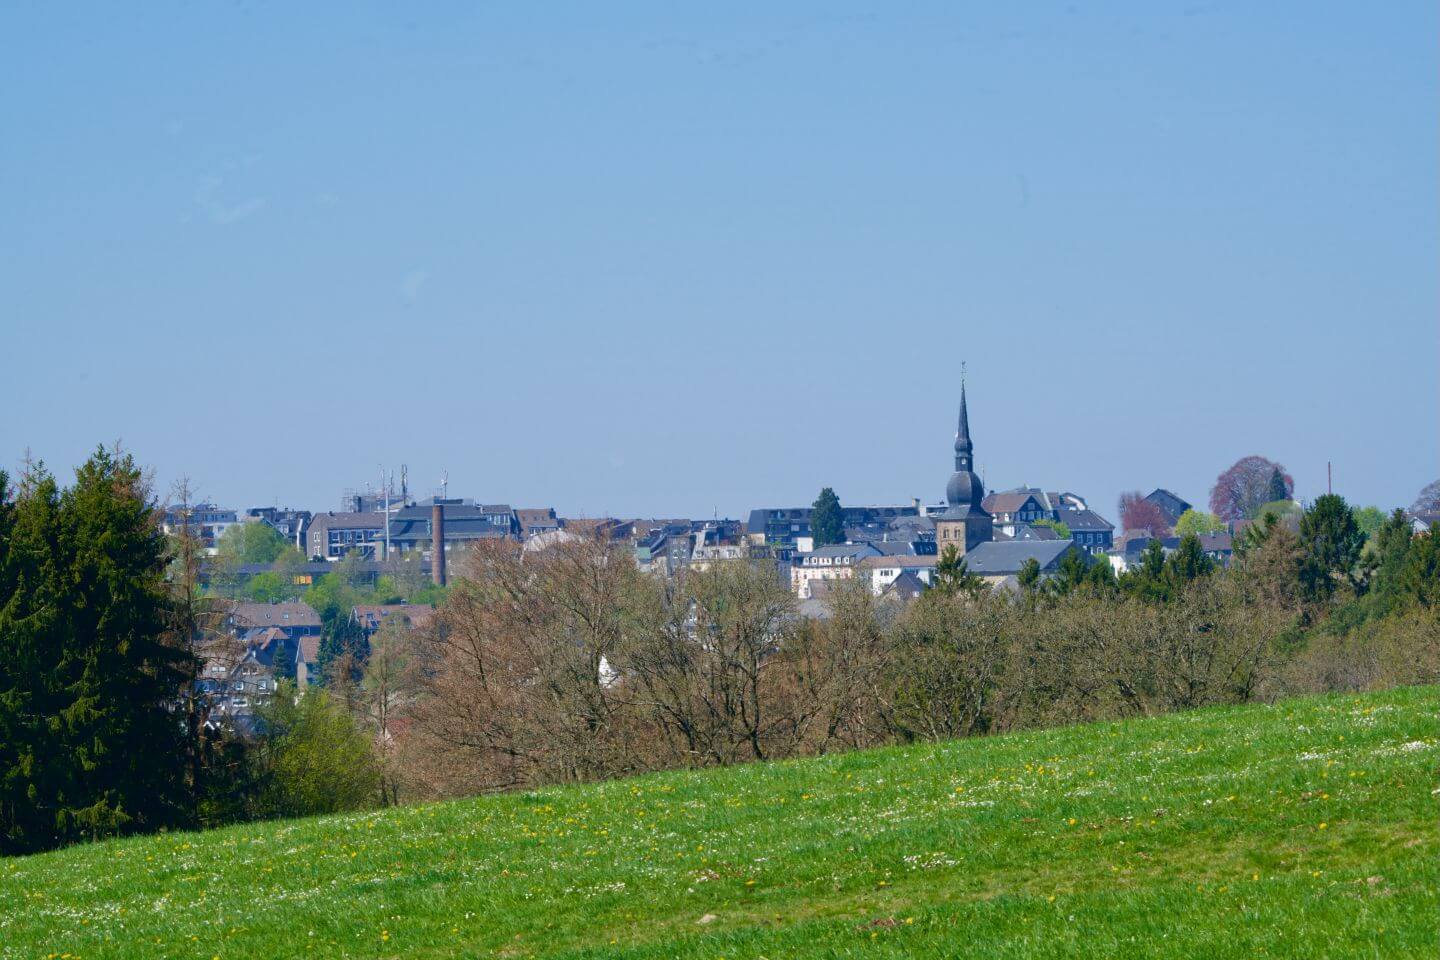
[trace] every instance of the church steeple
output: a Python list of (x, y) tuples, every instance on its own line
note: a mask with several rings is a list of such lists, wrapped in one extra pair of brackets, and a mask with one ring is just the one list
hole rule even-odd
[(967, 405), (964, 379), (962, 373), (962, 387), (959, 411), (957, 432), (954, 446), (955, 456), (955, 467), (957, 471), (972, 469), (973, 447), (969, 431)]
[(983, 483), (973, 469), (973, 443), (970, 437), (964, 367), (962, 363), (962, 384), (956, 435), (954, 444), (955, 470), (946, 487), (947, 509), (936, 518), (937, 541), (941, 551), (953, 545), (962, 555), (980, 543), (991, 540), (993, 535), (993, 521), (982, 504), (985, 494)]

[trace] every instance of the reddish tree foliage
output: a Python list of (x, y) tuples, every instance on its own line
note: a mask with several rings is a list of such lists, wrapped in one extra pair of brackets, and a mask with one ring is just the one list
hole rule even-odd
[(1158, 504), (1145, 499), (1145, 495), (1138, 490), (1124, 493), (1120, 496), (1118, 504), (1122, 530), (1148, 530), (1153, 537), (1164, 539), (1172, 533), (1168, 516)]
[(1440, 480), (1436, 480), (1424, 487), (1420, 492), (1410, 509), (1414, 514), (1426, 514), (1440, 512)]
[(1242, 458), (1219, 475), (1210, 495), (1210, 510), (1223, 520), (1230, 521), (1253, 518), (1260, 507), (1271, 500), (1271, 479), (1278, 469), (1284, 482), (1287, 497), (1293, 496), (1294, 482), (1283, 466), (1262, 456), (1254, 455)]

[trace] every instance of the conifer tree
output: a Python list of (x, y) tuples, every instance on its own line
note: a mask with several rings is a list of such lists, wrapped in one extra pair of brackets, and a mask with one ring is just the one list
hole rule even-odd
[(170, 642), (165, 541), (155, 521), (141, 470), (130, 456), (100, 448), (76, 472), (76, 481), (60, 498), (59, 545), (64, 561), (60, 660), (57, 676), (63, 703), (53, 723), (66, 771), (65, 788), (57, 799), (56, 824), (62, 840), (155, 829), (183, 823), (187, 806), (184, 772), (185, 734), (177, 693), (191, 673), (188, 652)]
[(812, 506), (811, 520), (810, 525), (814, 546), (843, 543), (845, 537), (843, 518), (840, 501), (834, 490), (829, 487), (824, 487)]

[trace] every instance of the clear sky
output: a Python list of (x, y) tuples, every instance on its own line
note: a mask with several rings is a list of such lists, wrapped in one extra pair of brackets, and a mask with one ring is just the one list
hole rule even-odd
[(451, 494), (585, 515), (742, 515), (753, 506), (807, 504), (825, 484), (850, 503), (943, 498), (963, 359), (978, 463), (990, 488), (1027, 484), (1077, 490), (1113, 520), (1118, 491), (1163, 485), (1201, 504), (1216, 473), (1254, 452), (1284, 462), (1306, 498), (1324, 491), (1326, 460), (1350, 499), (1393, 507), (1440, 474), (1440, 322), (1436, 3), (849, 3), (104, 4), (5, 3), (0, 17), (0, 461), (14, 468), (27, 447), (65, 473), (97, 443), (121, 438), (167, 484), (183, 473), (221, 504), (337, 508), (341, 489), (372, 483), (381, 464), (409, 464), (412, 488), (427, 496), (448, 470)]

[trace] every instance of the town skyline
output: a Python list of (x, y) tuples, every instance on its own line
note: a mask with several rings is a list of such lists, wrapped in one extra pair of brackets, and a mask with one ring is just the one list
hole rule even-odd
[(1120, 5), (1102, 10), (954, 7), (679, 10), (657, 5), (563, 17), (458, 5), (419, 12), (199, 8), (162, 16), (15, 8), (0, 15), (10, 49), (0, 119), (26, 134), (24, 149), (0, 151), (0, 276), (6, 344), (21, 358), (0, 387), (0, 464), (13, 468), (28, 447), (62, 474), (117, 437), (157, 470), (160, 495), (181, 474), (216, 501), (325, 506), (387, 465), (477, 496), (547, 501), (570, 513), (737, 513), (758, 502), (809, 501), (827, 484), (849, 502), (939, 497), (962, 359), (968, 360), (988, 486), (1073, 484), (1108, 511), (1122, 490), (1164, 484), (1200, 501), (1223, 466), (1251, 453), (1286, 463), (1307, 499), (1325, 491), (1325, 462), (1352, 501), (1399, 506), (1440, 471), (1437, 255), (1434, 103), (1436, 8), (1406, 1), (1373, 18), (1346, 11)]

